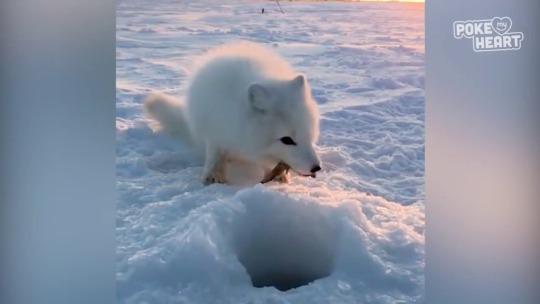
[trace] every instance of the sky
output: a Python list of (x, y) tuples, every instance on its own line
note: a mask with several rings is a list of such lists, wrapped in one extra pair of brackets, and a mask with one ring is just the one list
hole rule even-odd
[(426, 1), (424, 0), (349, 0), (352, 1), (366, 1), (383, 2), (410, 2), (423, 3)]
[[(410, 2), (419, 3), (423, 3), (426, 1), (424, 0), (342, 0), (340, 1), (355, 2)], [(314, 0), (317, 1), (323, 1), (321, 0)], [(341, 0), (337, 0), (335, 1), (339, 1)], [(286, 0), (281, 0), (284, 1)]]

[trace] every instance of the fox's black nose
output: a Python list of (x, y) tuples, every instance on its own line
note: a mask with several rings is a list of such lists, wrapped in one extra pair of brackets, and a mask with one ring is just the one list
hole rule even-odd
[(321, 170), (321, 167), (318, 165), (317, 165), (313, 167), (312, 166), (311, 173), (313, 173), (317, 172)]

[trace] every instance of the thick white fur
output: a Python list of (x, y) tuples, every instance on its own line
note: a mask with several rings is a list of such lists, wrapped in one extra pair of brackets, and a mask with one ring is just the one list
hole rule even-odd
[[(181, 102), (169, 96), (157, 93), (151, 94), (145, 101), (145, 108), (152, 118), (158, 121), (163, 129), (182, 138), (205, 153), (205, 166), (203, 174), (203, 183), (226, 182), (224, 170), (227, 161), (237, 161), (252, 163), (269, 170), (280, 161), (287, 163), (293, 170), (302, 175), (309, 175), (315, 166), (320, 166), (320, 161), (314, 149), (319, 133), (319, 116), (316, 104), (311, 96), (309, 85), (305, 77), (295, 72), (290, 65), (269, 49), (253, 43), (244, 42), (222, 46), (210, 51), (201, 58), (188, 86), (185, 102)], [(279, 139), (287, 136), (292, 138), (297, 145), (285, 145)]]
[(187, 120), (185, 116), (186, 112), (184, 103), (180, 102), (172, 96), (159, 93), (153, 93), (146, 97), (144, 104), (145, 113), (158, 122), (157, 128), (174, 136), (179, 137), (190, 145), (194, 144), (193, 138), (190, 132)]

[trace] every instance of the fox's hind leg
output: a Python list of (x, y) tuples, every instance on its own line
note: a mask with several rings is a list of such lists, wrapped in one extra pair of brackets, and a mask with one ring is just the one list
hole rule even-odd
[(215, 183), (226, 183), (225, 175), (225, 170), (227, 158), (225, 152), (214, 146), (207, 144), (205, 154), (205, 165), (203, 171), (203, 175), (202, 180), (203, 184), (208, 185)]

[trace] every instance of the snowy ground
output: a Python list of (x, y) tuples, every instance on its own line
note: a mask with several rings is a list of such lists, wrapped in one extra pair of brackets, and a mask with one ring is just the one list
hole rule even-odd
[[(424, 66), (423, 5), (382, 3), (323, 3), (281, 2), (286, 14), (282, 15), (277, 5), (268, 1), (221, 2), (168, 0), (127, 0), (119, 3), (117, 9), (117, 252), (117, 290), (119, 302), (126, 303), (424, 303)], [(240, 39), (269, 44), (308, 77), (321, 112), (320, 154), (323, 161), (323, 170), (316, 179), (294, 177), (289, 185), (267, 184), (242, 189), (223, 185), (202, 186), (199, 181), (203, 165), (179, 143), (152, 132), (142, 114), (141, 100), (151, 90), (161, 90), (182, 97), (194, 56), (213, 46)], [(251, 284), (273, 284), (280, 288), (294, 286), (321, 277), (310, 284), (283, 292), (273, 287), (257, 288)], [(258, 14), (263, 6), (268, 14)]]

